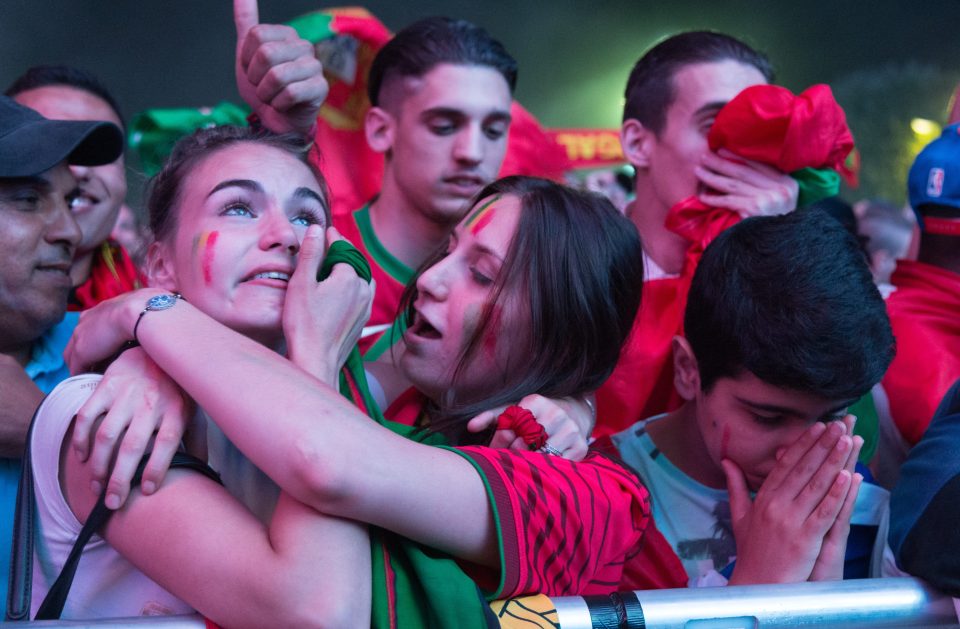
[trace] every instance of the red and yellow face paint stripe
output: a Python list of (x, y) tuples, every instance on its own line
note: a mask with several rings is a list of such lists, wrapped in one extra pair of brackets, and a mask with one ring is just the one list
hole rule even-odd
[(468, 231), (475, 236), (491, 221), (494, 215), (493, 208), (493, 204), (500, 200), (501, 195), (497, 195), (483, 204), (472, 213), (465, 222), (464, 227)]
[(219, 234), (218, 230), (210, 232), (203, 232), (194, 240), (194, 257), (198, 252), (202, 252), (202, 259), (201, 266), (205, 283), (210, 284), (212, 280), (212, 265), (214, 257), (214, 247)]

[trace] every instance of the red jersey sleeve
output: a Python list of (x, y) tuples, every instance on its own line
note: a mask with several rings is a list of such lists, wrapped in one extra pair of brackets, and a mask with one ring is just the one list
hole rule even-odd
[(582, 461), (576, 462), (536, 452), (521, 452), (483, 447), (463, 447), (454, 450), (469, 460), (484, 478), (499, 530), (501, 553), (500, 583), (488, 596), (493, 599), (536, 593), (552, 596), (600, 594), (620, 590), (626, 562), (641, 551), (645, 531), (650, 521), (649, 495), (634, 473), (607, 457), (594, 452)]

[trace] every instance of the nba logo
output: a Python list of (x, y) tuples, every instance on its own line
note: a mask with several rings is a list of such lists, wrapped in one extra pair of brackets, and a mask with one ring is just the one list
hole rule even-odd
[(941, 168), (931, 168), (929, 174), (926, 192), (927, 196), (932, 197), (940, 197), (942, 193), (944, 180), (944, 170)]

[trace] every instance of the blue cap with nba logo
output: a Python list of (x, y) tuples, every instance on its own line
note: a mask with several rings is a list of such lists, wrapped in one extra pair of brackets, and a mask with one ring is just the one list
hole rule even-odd
[[(940, 137), (929, 144), (919, 153), (910, 170), (908, 178), (908, 192), (910, 204), (917, 216), (921, 228), (930, 233), (946, 233), (960, 236), (960, 211), (955, 218), (935, 218), (926, 214), (922, 208), (929, 205), (944, 206), (960, 210), (960, 123), (945, 128)], [(948, 222), (956, 226), (941, 225)]]

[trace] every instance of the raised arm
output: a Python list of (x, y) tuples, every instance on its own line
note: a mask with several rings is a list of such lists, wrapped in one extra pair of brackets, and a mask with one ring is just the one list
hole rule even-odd
[(237, 86), (241, 96), (259, 117), (264, 126), (276, 133), (295, 132), (309, 136), (328, 90), (328, 85), (323, 75), (321, 63), (315, 57), (312, 43), (300, 38), (293, 28), (284, 25), (260, 24), (256, 0), (234, 0), (234, 17), (237, 34), (236, 61), (235, 65)]
[[(378, 525), (476, 563), (495, 564), (498, 560), (495, 529), (483, 482), (469, 463), (454, 453), (413, 443), (374, 423), (328, 385), (316, 379), (278, 354), (223, 326), (180, 299), (172, 309), (144, 313), (136, 334), (144, 350), (214, 419), (232, 442), (287, 492), (322, 512)], [(103, 359), (133, 337), (133, 329), (149, 297), (163, 292), (155, 289), (140, 289), (99, 305), (97, 318), (84, 317), (66, 353), (72, 366)]]
[[(412, 442), (371, 421), (330, 387), (269, 350), (213, 321), (187, 303), (181, 302), (167, 311), (146, 313), (137, 332), (143, 346), (155, 361), (196, 399), (237, 447), (286, 491), (322, 512), (374, 524), (463, 558), (488, 565), (497, 562), (496, 534), (484, 484), (471, 465), (454, 453)], [(131, 330), (139, 309), (132, 307), (116, 324)]]

